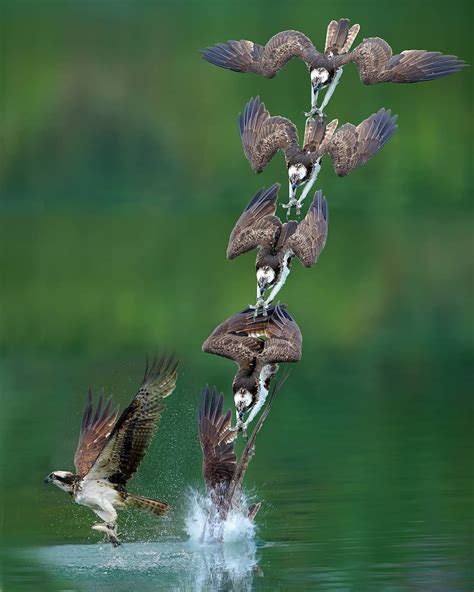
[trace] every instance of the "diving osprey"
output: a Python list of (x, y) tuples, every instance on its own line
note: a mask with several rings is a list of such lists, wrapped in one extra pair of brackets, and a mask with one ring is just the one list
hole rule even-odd
[[(238, 463), (234, 448), (234, 443), (236, 432), (231, 426), (231, 411), (223, 412), (224, 394), (218, 393), (215, 387), (211, 389), (207, 386), (201, 390), (197, 416), (199, 435), (203, 457), (202, 472), (207, 491), (216, 515), (208, 517), (206, 527), (215, 525), (215, 517), (221, 522), (226, 519), (228, 513), (231, 508), (242, 508), (241, 492), (243, 479), (249, 463), (254, 454), (256, 437), (267, 417), (275, 397), (287, 377), (285, 375), (272, 389), (268, 402), (255, 427), (242, 453)], [(262, 504), (258, 502), (249, 506), (247, 510), (248, 517), (253, 521)]]
[[(231, 359), (238, 364), (239, 368), (234, 378), (232, 386), (237, 419), (237, 431), (244, 431), (262, 407), (268, 394), (271, 379), (278, 370), (278, 363), (300, 361), (302, 354), (302, 336), (299, 327), (284, 307), (278, 304), (269, 308), (266, 315), (255, 316), (252, 308), (248, 308), (220, 324), (206, 340), (202, 347), (203, 351)], [(248, 418), (243, 423), (243, 415), (249, 413)]]
[[(381, 109), (363, 121), (356, 127), (348, 122), (336, 131), (338, 120), (334, 120), (327, 124), (324, 118), (308, 118), (306, 122), (303, 148), (300, 149), (297, 128), (291, 121), (283, 117), (277, 116), (271, 117), (264, 104), (258, 96), (248, 101), (243, 114), (239, 114), (239, 128), (243, 149), (252, 169), (257, 173), (261, 173), (279, 149), (284, 152), (289, 178), (289, 203), (282, 206), (289, 209), (295, 206), (298, 213), (304, 199), (311, 189), (321, 168), (320, 162), (325, 153), (331, 156), (336, 174), (341, 177), (346, 175), (369, 160), (391, 137), (397, 128), (396, 123), (397, 116), (391, 116), (390, 110)], [(295, 198), (296, 188), (302, 184), (306, 186), (299, 199)]]
[[(452, 74), (464, 68), (467, 64), (455, 56), (423, 50), (406, 50), (399, 54), (392, 56), (392, 49), (386, 41), (377, 37), (366, 39), (351, 52), (351, 48), (360, 28), (358, 24), (349, 27), (349, 19), (332, 20), (327, 29), (324, 54), (319, 52), (307, 36), (300, 32), (292, 30), (284, 31), (276, 34), (264, 46), (245, 40), (220, 43), (202, 50), (201, 54), (204, 59), (217, 66), (238, 72), (253, 72), (272, 79), (286, 63), (293, 58), (298, 58), (304, 61), (309, 71), (311, 82), (311, 110), (307, 115), (322, 114), (330, 99), (342, 75), (342, 67), (351, 61), (358, 66), (361, 82), (368, 85), (384, 82), (409, 83), (432, 80)], [(317, 107), (318, 92), (323, 88), (327, 89), (321, 107)]]
[(118, 510), (130, 507), (148, 511), (160, 516), (168, 511), (168, 504), (128, 492), (125, 485), (136, 471), (144, 456), (154, 434), (164, 408), (164, 399), (172, 393), (176, 384), (177, 372), (177, 364), (170, 359), (163, 357), (147, 364), (141, 386), (130, 404), (117, 420), (118, 409), (112, 409), (110, 398), (104, 407), (102, 393), (94, 412), (91, 391), (89, 389), (88, 401), (83, 414), (79, 440), (74, 459), (76, 473), (65, 471), (54, 471), (45, 479), (45, 483), (52, 483), (71, 495), (74, 501), (93, 510), (105, 522), (95, 524), (92, 528), (105, 534), (109, 541), (115, 546), (120, 544), (117, 533), (116, 523)]
[[(263, 306), (264, 312), (284, 284), (290, 272), (292, 260), (295, 256), (308, 268), (315, 264), (326, 243), (328, 228), (328, 216), (327, 203), (320, 190), (315, 193), (313, 201), (304, 219), (299, 224), (294, 220), (283, 224), (275, 214), (276, 206), (280, 184), (274, 184), (267, 190), (260, 190), (247, 206), (237, 222), (230, 236), (227, 252), (227, 257), (231, 259), (258, 247), (256, 263), (257, 293), (256, 312)], [(267, 290), (272, 290), (265, 301), (264, 295)]]

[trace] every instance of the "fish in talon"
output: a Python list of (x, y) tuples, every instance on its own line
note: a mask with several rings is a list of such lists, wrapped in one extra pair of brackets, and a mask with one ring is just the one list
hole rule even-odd
[(259, 190), (243, 211), (230, 235), (226, 256), (231, 260), (253, 249), (258, 249), (256, 263), (257, 297), (262, 298), (266, 291), (270, 292), (264, 303), (267, 308), (283, 286), (290, 272), (293, 259), (298, 258), (305, 267), (312, 267), (318, 259), (326, 243), (328, 230), (328, 206), (321, 190), (316, 192), (312, 203), (304, 219), (299, 222), (293, 221), (282, 223), (275, 214), (280, 186), (274, 183), (270, 188)]
[[(302, 204), (315, 182), (320, 171), (322, 158), (327, 154), (331, 157), (335, 171), (338, 176), (344, 176), (365, 163), (373, 157), (391, 137), (397, 128), (396, 124), (397, 116), (392, 116), (390, 110), (381, 109), (356, 126), (347, 123), (337, 129), (338, 119), (327, 123), (325, 118), (307, 118), (303, 146), (299, 146), (297, 127), (288, 119), (280, 116), (271, 116), (261, 99), (257, 97), (249, 100), (243, 112), (239, 117), (239, 130), (244, 153), (252, 169), (257, 173), (261, 173), (279, 149), (284, 153), (289, 181), (289, 201), (286, 207), (290, 208)], [(298, 200), (295, 199), (295, 191), (303, 185), (304, 189)]]

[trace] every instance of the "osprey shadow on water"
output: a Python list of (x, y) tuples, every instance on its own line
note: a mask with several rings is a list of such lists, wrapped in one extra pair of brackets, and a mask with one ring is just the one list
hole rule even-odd
[[(391, 137), (397, 128), (396, 124), (397, 116), (392, 116), (390, 110), (381, 109), (356, 126), (347, 122), (336, 131), (338, 123), (336, 119), (327, 124), (324, 118), (308, 118), (306, 122), (303, 148), (300, 147), (297, 128), (289, 119), (279, 116), (271, 116), (260, 98), (251, 98), (245, 107), (243, 114), (239, 114), (239, 125), (241, 141), (245, 155), (252, 169), (257, 173), (261, 173), (279, 149), (284, 153), (289, 179), (289, 203), (282, 206), (289, 209), (295, 207), (298, 214), (305, 199), (315, 182), (321, 167), (320, 162), (325, 153), (331, 155), (336, 175), (344, 176), (365, 163), (380, 150)], [(306, 185), (299, 199), (295, 198), (297, 188), (302, 185)]]
[(54, 471), (45, 479), (45, 483), (52, 483), (68, 493), (76, 503), (90, 508), (104, 522), (95, 524), (92, 528), (105, 534), (106, 538), (115, 546), (120, 544), (117, 531), (117, 511), (127, 508), (135, 508), (148, 511), (159, 516), (165, 514), (169, 508), (167, 503), (130, 493), (126, 488), (127, 483), (139, 467), (154, 434), (165, 406), (163, 401), (175, 390), (178, 363), (167, 357), (162, 357), (149, 364), (147, 360), (143, 381), (137, 393), (130, 404), (117, 420), (118, 408), (112, 409), (110, 397), (104, 406), (102, 392), (94, 412), (92, 401), (92, 394), (90, 389), (86, 407), (83, 414), (79, 440), (74, 459), (76, 473), (65, 471)]
[[(273, 36), (265, 46), (247, 40), (231, 41), (216, 44), (201, 51), (202, 58), (217, 66), (238, 72), (253, 72), (272, 79), (286, 63), (295, 57), (304, 61), (308, 69), (311, 83), (311, 109), (306, 115), (322, 115), (341, 77), (343, 66), (351, 62), (358, 66), (361, 83), (371, 85), (384, 82), (405, 83), (412, 83), (437, 79), (457, 72), (467, 66), (465, 62), (452, 55), (445, 55), (437, 51), (407, 50), (393, 56), (390, 44), (378, 37), (365, 39), (354, 50), (350, 51), (360, 27), (357, 23), (351, 27), (348, 19), (332, 20), (327, 29), (324, 52), (319, 52), (308, 37), (302, 33), (294, 30), (283, 31)], [(317, 107), (318, 95), (321, 89), (326, 89), (323, 102)]]
[[(271, 380), (277, 372), (279, 363), (300, 361), (302, 354), (302, 337), (300, 329), (284, 306), (279, 304), (269, 307), (266, 315), (255, 316), (253, 308), (248, 308), (220, 324), (206, 340), (202, 347), (203, 351), (230, 359), (237, 363), (238, 369), (232, 384), (237, 421), (236, 430), (246, 432), (248, 425), (256, 416), (264, 404), (269, 391)], [(244, 414), (249, 415), (244, 423)]]
[(222, 540), (222, 525), (231, 510), (236, 509), (247, 515), (250, 520), (254, 519), (261, 506), (260, 502), (253, 503), (246, 507), (242, 495), (242, 485), (246, 470), (255, 452), (255, 440), (268, 415), (276, 395), (287, 378), (286, 374), (277, 384), (272, 387), (268, 402), (247, 442), (238, 462), (234, 447), (236, 432), (231, 426), (231, 411), (223, 412), (224, 396), (221, 392), (219, 395), (215, 386), (211, 389), (207, 386), (201, 390), (197, 415), (197, 419), (200, 443), (203, 457), (202, 466), (202, 472), (207, 494), (211, 504), (201, 539)]
[[(293, 258), (297, 257), (306, 268), (313, 267), (325, 246), (328, 232), (328, 209), (327, 202), (320, 190), (315, 193), (313, 201), (304, 219), (300, 222), (290, 221), (283, 224), (275, 214), (280, 184), (275, 184), (266, 190), (260, 190), (249, 203), (238, 220), (230, 236), (227, 252), (227, 258), (232, 259), (258, 247), (258, 252), (256, 260), (257, 300), (254, 308), (256, 313), (262, 308), (264, 313), (284, 284), (289, 274)], [(265, 299), (264, 295), (270, 289), (270, 295)]]

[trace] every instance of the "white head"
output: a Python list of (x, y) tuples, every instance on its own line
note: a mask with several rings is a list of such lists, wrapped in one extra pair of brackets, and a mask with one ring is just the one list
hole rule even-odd
[(239, 416), (241, 416), (252, 406), (253, 400), (253, 396), (250, 391), (244, 388), (239, 388), (234, 394), (234, 403)]
[(301, 184), (306, 180), (308, 173), (308, 169), (304, 164), (300, 163), (289, 165), (288, 170), (288, 175), (293, 191)]
[(319, 67), (321, 68), (316, 68), (312, 70), (310, 75), (311, 77), (311, 82), (315, 90), (325, 85), (329, 79), (329, 73), (327, 69)]
[(48, 475), (44, 481), (46, 483), (51, 483), (63, 490), (70, 493), (73, 491), (74, 485), (76, 481), (76, 477), (73, 473), (66, 471), (54, 471)]
[(265, 266), (259, 267), (256, 272), (257, 282), (260, 289), (264, 290), (270, 286), (274, 281), (276, 277), (275, 271), (270, 266), (266, 265)]

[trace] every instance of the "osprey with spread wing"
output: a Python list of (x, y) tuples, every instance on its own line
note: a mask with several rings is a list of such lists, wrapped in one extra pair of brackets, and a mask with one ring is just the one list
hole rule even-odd
[(250, 520), (254, 519), (261, 506), (260, 502), (251, 504), (247, 507), (243, 507), (242, 490), (242, 485), (246, 470), (255, 452), (255, 440), (268, 415), (276, 395), (287, 378), (286, 374), (272, 389), (268, 402), (255, 427), (238, 461), (234, 448), (234, 443), (236, 432), (231, 426), (231, 411), (223, 412), (224, 394), (218, 393), (215, 386), (211, 389), (207, 386), (201, 390), (197, 416), (198, 429), (203, 458), (202, 465), (202, 472), (208, 495), (212, 503), (211, 513), (208, 517), (204, 530), (202, 539), (206, 537), (206, 530), (210, 530), (210, 539), (222, 537), (222, 531), (218, 528), (226, 518), (228, 513), (232, 509), (244, 510)]
[(91, 508), (103, 522), (93, 525), (94, 529), (104, 533), (110, 542), (115, 546), (120, 544), (117, 533), (117, 511), (129, 507), (145, 510), (160, 516), (168, 511), (167, 503), (127, 492), (126, 484), (136, 471), (143, 458), (155, 432), (165, 405), (163, 400), (175, 390), (177, 375), (177, 363), (170, 358), (162, 357), (149, 364), (147, 360), (143, 381), (135, 397), (118, 419), (118, 408), (113, 409), (110, 398), (104, 406), (102, 393), (95, 409), (93, 409), (91, 389), (83, 416), (78, 445), (74, 458), (76, 473), (65, 471), (53, 471), (44, 481), (54, 484), (71, 495), (76, 503)]
[[(320, 190), (315, 193), (313, 201), (304, 219), (298, 222), (291, 220), (283, 224), (275, 213), (280, 184), (276, 183), (266, 190), (260, 190), (249, 203), (238, 220), (230, 236), (227, 252), (227, 258), (232, 259), (258, 247), (256, 263), (257, 291), (256, 315), (261, 307), (265, 311), (283, 286), (289, 274), (293, 257), (297, 257), (305, 267), (312, 267), (318, 259), (326, 243), (328, 228), (328, 211), (327, 202)], [(265, 301), (264, 296), (268, 289), (270, 293)]]
[[(348, 19), (331, 20), (327, 28), (324, 52), (318, 51), (309, 38), (299, 31), (289, 30), (277, 33), (263, 46), (248, 40), (232, 41), (217, 44), (201, 51), (202, 58), (217, 66), (237, 72), (252, 72), (272, 79), (286, 63), (294, 58), (304, 61), (308, 69), (311, 81), (311, 109), (306, 115), (322, 115), (341, 77), (343, 66), (351, 62), (358, 66), (361, 82), (367, 86), (384, 82), (409, 83), (434, 80), (458, 72), (468, 64), (453, 55), (446, 55), (436, 51), (414, 50), (406, 50), (394, 56), (390, 46), (386, 41), (378, 37), (364, 39), (354, 50), (350, 51), (360, 29), (358, 24), (351, 26)], [(317, 106), (318, 93), (322, 89), (327, 89), (321, 106)]]
[[(284, 306), (278, 303), (268, 308), (266, 315), (255, 316), (253, 308), (248, 308), (221, 323), (204, 342), (202, 348), (204, 352), (224, 357), (233, 360), (238, 366), (238, 370), (234, 378), (232, 386), (237, 418), (237, 429), (244, 432), (249, 424), (256, 416), (264, 404), (269, 391), (271, 381), (277, 372), (279, 363), (298, 362), (302, 356), (302, 336), (299, 327)], [(248, 412), (248, 417), (244, 423), (243, 418)]]
[[(392, 116), (391, 111), (383, 108), (355, 126), (349, 122), (337, 129), (338, 123), (337, 119), (327, 123), (323, 117), (317, 119), (309, 117), (306, 121), (303, 148), (300, 147), (297, 128), (289, 119), (279, 116), (271, 116), (259, 96), (249, 100), (239, 118), (239, 128), (242, 146), (246, 157), (251, 167), (257, 174), (261, 173), (275, 155), (280, 150), (284, 153), (289, 181), (289, 202), (282, 207), (290, 209), (296, 206), (297, 213), (316, 180), (321, 167), (321, 159), (327, 154), (331, 157), (335, 171), (338, 176), (345, 176), (372, 158), (392, 136), (397, 128), (396, 121), (398, 116)], [(295, 198), (297, 187), (306, 185), (299, 199)]]

